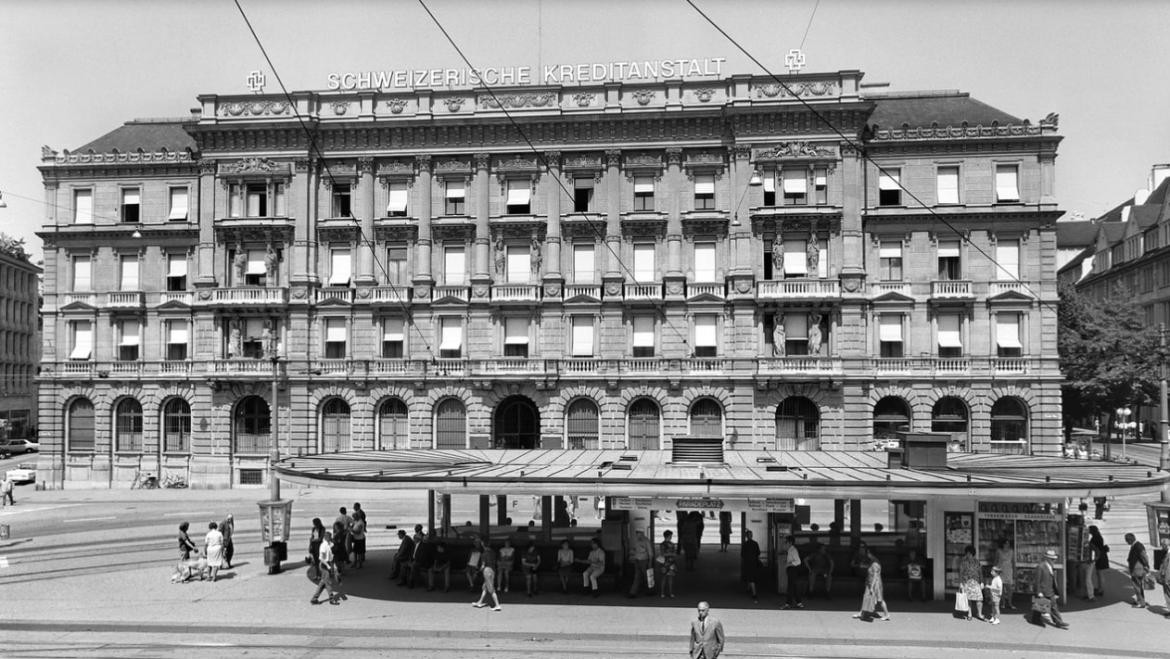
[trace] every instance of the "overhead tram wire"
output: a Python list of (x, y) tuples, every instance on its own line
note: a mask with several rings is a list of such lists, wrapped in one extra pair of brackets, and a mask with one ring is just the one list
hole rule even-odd
[[(519, 135), (544, 168), (548, 169), (547, 159), (535, 146), (521, 127), (497, 96), (491, 86), (485, 85), (485, 89)], [(636, 281), (634, 273), (608, 242), (603, 229), (599, 229), (596, 222), (589, 218), (588, 213), (580, 213), (581, 217), (615, 260), (625, 274), (629, 275), (632, 281)], [(454, 49), (468, 68), (479, 76), (479, 70), (472, 63), (428, 6), (424, 0), (417, 0), (427, 13), (448, 42)], [(669, 326), (683, 344), (689, 346), (691, 341), (673, 324), (663, 322), (663, 326)], [(569, 200), (573, 199), (573, 195), (563, 181), (561, 176), (554, 177), (558, 186)], [(664, 313), (659, 309), (659, 315), (664, 317)]]
[[(777, 84), (802, 105), (835, 134), (861, 155), (864, 160), (876, 167), (879, 173), (889, 177), (889, 172), (872, 158), (862, 144), (849, 137), (811, 104), (795, 93), (786, 83), (746, 49), (691, 0), (684, 0), (717, 31), (750, 60), (759, 67)], [(1013, 275), (1002, 267), (998, 261), (977, 244), (968, 241), (969, 245), (995, 265), (1001, 273), (1005, 273), (1042, 304), (1056, 312), (1056, 307), (1042, 298), (1037, 292), (1017, 275)], [(938, 222), (944, 225), (957, 237), (963, 239), (963, 234), (956, 227), (924, 202), (916, 195), (904, 186), (900, 178), (894, 180), (900, 190), (916, 202)]]
[(820, 0), (816, 0), (816, 2), (812, 11), (805, 31), (800, 44), (799, 48), (803, 50), (804, 46), (806, 40), (814, 18), (819, 5)]
[[(336, 180), (317, 142), (315, 134), (308, 127), (303, 116), (299, 112), (289, 92), (248, 17), (239, 0), (233, 0), (252, 36), (278, 83), (284, 96), (309, 142), (309, 155), (315, 155), (323, 167), (332, 187), (336, 185)], [(430, 357), (431, 362), (437, 362), (435, 353), (424, 332), (421, 331), (413, 320), (413, 314), (398, 291), (398, 286), (392, 286), (391, 290), (395, 299), (402, 310), (405, 323), (412, 327), (423, 343)], [(376, 246), (371, 237), (367, 236), (362, 228), (359, 220), (353, 215), (351, 206), (348, 219), (353, 222), (361, 239), (361, 243), (370, 248), (374, 261), (384, 276), (389, 277), (384, 263), (378, 258)]]

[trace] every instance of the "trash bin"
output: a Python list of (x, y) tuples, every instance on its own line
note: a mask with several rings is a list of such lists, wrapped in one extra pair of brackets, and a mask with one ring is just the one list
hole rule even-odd
[(10, 537), (10, 526), (6, 524), (0, 524), (0, 540), (8, 540)]
[(278, 565), (282, 561), (287, 560), (287, 543), (281, 542), (275, 542), (264, 548), (264, 564), (268, 566)]

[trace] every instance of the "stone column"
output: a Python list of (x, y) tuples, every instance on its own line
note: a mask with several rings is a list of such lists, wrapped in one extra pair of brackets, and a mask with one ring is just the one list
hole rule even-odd
[(361, 233), (357, 249), (358, 273), (354, 282), (360, 286), (374, 286), (377, 282), (374, 271), (374, 219), (375, 215), (374, 200), (374, 170), (375, 164), (373, 158), (359, 158), (357, 168), (358, 172), (357, 191), (354, 207), (356, 218), (360, 224)]
[(610, 150), (605, 153), (606, 161), (607, 211), (605, 240), (609, 247), (605, 250), (608, 255), (604, 276), (606, 280), (622, 281), (624, 277), (620, 262), (622, 233), (621, 228), (621, 187), (620, 172), (621, 152), (617, 150)]
[(416, 157), (418, 170), (416, 185), (415, 196), (418, 219), (418, 237), (416, 247), (414, 270), (414, 280), (417, 285), (428, 285), (433, 283), (431, 256), (432, 246), (432, 210), (433, 180), (431, 166), (431, 155), (423, 154)]
[(215, 203), (216, 197), (215, 193), (217, 165), (215, 160), (204, 160), (199, 163), (200, 173), (198, 188), (198, 207), (199, 218), (198, 274), (193, 283), (198, 288), (216, 286), (214, 222), (216, 210)]
[(312, 164), (309, 159), (298, 159), (294, 161), (294, 176), (289, 185), (289, 202), (295, 221), (294, 233), (290, 263), (291, 284), (303, 284), (311, 280), (316, 274), (310, 259), (309, 246), (311, 239), (310, 229), (312, 176), (311, 174)]
[(490, 282), (492, 270), (489, 249), (491, 236), (489, 219), (490, 209), (490, 187), (489, 174), (490, 154), (480, 154), (474, 155), (475, 167), (474, 187), (475, 191), (475, 235), (473, 273), (473, 281)]
[(666, 150), (667, 158), (667, 174), (663, 186), (667, 192), (668, 201), (666, 209), (668, 214), (666, 232), (667, 254), (667, 262), (666, 277), (671, 278), (680, 278), (684, 277), (681, 267), (682, 229), (681, 216), (681, 199), (684, 192), (681, 173), (681, 163), (682, 153), (680, 148), (670, 148)]
[(561, 156), (560, 152), (548, 152), (544, 155), (547, 168), (547, 196), (546, 245), (544, 257), (544, 280), (563, 280), (560, 269), (561, 265)]

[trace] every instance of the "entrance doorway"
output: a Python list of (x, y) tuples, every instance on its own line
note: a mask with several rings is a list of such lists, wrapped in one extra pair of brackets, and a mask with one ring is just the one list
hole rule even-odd
[(535, 449), (539, 447), (539, 431), (540, 427), (539, 412), (532, 401), (522, 396), (514, 396), (505, 400), (497, 407), (494, 424), (494, 438), (493, 447), (499, 449)]

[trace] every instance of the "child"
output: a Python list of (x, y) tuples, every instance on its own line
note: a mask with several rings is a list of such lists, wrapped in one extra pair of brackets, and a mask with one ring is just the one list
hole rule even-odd
[(510, 539), (505, 539), (504, 544), (498, 552), (499, 565), (497, 576), (499, 583), (496, 588), (501, 589), (505, 592), (509, 592), (510, 586), (510, 573), (514, 569), (515, 551)]
[(913, 601), (916, 592), (923, 601), (926, 601), (925, 590), (924, 567), (915, 550), (911, 548), (906, 559), (905, 569), (908, 581), (907, 587), (909, 600)]
[(1002, 569), (998, 566), (991, 567), (991, 576), (988, 583), (988, 587), (990, 594), (990, 604), (991, 608), (989, 622), (992, 624), (999, 624), (1000, 603), (1003, 590), (1003, 584), (1001, 576)]

